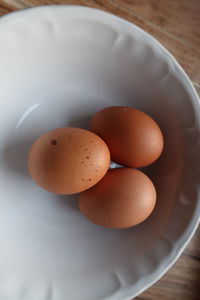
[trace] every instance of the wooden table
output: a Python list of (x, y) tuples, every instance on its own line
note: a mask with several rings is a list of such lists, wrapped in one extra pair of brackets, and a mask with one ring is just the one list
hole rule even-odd
[[(16, 10), (38, 5), (55, 4), (75, 4), (93, 7), (105, 10), (128, 20), (139, 26), (151, 34), (161, 42), (176, 58), (186, 71), (200, 96), (200, 0), (115, 0), (77, 0), (73, 1), (53, 0), (0, 0), (0, 15), (2, 15)], [(169, 300), (200, 300), (200, 227), (192, 240), (174, 266), (154, 285), (135, 299), (142, 300), (148, 299)]]

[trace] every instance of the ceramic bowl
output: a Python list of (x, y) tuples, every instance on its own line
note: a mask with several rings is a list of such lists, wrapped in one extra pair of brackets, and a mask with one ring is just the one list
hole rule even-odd
[[(110, 14), (90, 8), (74, 6), (47, 6), (20, 11), (0, 18), (0, 161), (0, 275), (1, 281), (0, 298), (6, 300), (119, 300), (130, 299), (145, 290), (163, 275), (172, 265), (179, 256), (195, 231), (199, 221), (200, 207), (199, 192), (200, 172), (199, 153), (200, 107), (197, 95), (189, 79), (172, 55), (153, 38), (135, 25)], [(144, 170), (154, 181), (158, 194), (157, 205), (152, 215), (142, 224), (126, 230), (117, 230), (102, 228), (91, 223), (82, 216), (78, 210), (76, 196), (58, 196), (48, 193), (33, 182), (27, 173), (27, 154), (32, 143), (41, 134), (56, 127), (73, 126), (88, 128), (91, 117), (98, 110), (109, 105), (125, 105), (142, 110), (152, 116), (159, 124), (163, 132), (165, 140), (165, 148), (162, 156), (155, 164)]]

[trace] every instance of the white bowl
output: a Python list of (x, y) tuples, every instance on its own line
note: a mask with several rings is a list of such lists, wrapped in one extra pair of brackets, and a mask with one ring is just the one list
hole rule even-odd
[[(199, 162), (200, 144), (199, 138), (200, 122), (200, 108), (197, 95), (189, 79), (173, 57), (154, 39), (135, 25), (107, 13), (94, 9), (75, 6), (47, 6), (20, 11), (0, 18), (0, 134), (1, 138), (0, 151), (0, 276), (1, 280), (0, 295), (3, 300), (14, 300), (113, 300), (130, 299), (146, 289), (162, 276), (176, 260), (193, 234), (199, 222), (200, 205), (199, 194), (200, 166)], [(140, 109), (154, 117), (161, 126), (165, 139), (165, 149), (161, 159), (153, 166), (146, 170), (155, 183), (158, 191), (158, 198), (156, 208), (152, 215), (142, 224), (128, 230), (114, 230), (98, 227), (86, 220), (77, 209), (76, 197), (60, 197), (49, 193), (36, 186), (28, 175), (26, 167), (27, 153), (32, 142), (42, 133), (57, 127), (74, 126), (87, 128), (91, 117), (97, 110), (109, 105), (126, 105)]]

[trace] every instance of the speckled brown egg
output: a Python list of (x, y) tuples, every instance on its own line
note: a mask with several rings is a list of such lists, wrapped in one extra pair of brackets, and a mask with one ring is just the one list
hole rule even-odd
[(109, 170), (102, 180), (99, 183), (88, 190), (80, 194), (79, 201), (79, 207), (84, 216), (92, 222), (98, 225), (111, 228), (129, 228), (142, 222), (150, 215), (154, 208), (156, 201), (156, 190), (151, 180), (143, 173), (137, 169), (125, 168), (116, 168), (118, 169)]
[(32, 146), (29, 154), (28, 163), (28, 167), (30, 174), (36, 183), (48, 191), (57, 194), (72, 194), (81, 192), (95, 185), (105, 174), (109, 168), (110, 158), (110, 153), (108, 148), (104, 141), (97, 135), (87, 130), (69, 127), (67, 128), (60, 128), (48, 132), (39, 137)]
[(162, 133), (157, 123), (149, 116), (143, 112), (129, 107), (121, 106), (110, 106), (96, 113), (92, 119), (91, 126), (91, 130), (102, 138), (108, 146), (110, 151), (112, 160), (120, 164), (130, 167), (144, 167), (154, 162), (160, 155), (163, 149), (164, 142)]

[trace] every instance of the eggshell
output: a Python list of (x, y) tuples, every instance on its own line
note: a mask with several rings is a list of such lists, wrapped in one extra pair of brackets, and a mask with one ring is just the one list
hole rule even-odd
[(89, 188), (98, 182), (106, 173), (109, 167), (110, 159), (110, 155), (108, 147), (100, 137), (89, 131), (83, 129), (67, 127), (69, 128), (61, 128), (50, 131), (39, 137), (33, 145), (29, 153), (28, 166), (30, 174), (35, 181), (35, 182), (48, 191), (58, 194), (72, 194), (81, 192)]
[(92, 222), (105, 227), (116, 228), (127, 228), (138, 224), (142, 222), (151, 214), (156, 202), (156, 190), (151, 180), (143, 173), (137, 169), (125, 168), (117, 168), (109, 171), (99, 183), (88, 190), (80, 194), (79, 201), (79, 206), (82, 213)]
[(120, 164), (131, 167), (141, 167), (149, 165), (158, 159), (163, 149), (164, 142), (162, 133), (156, 122), (149, 116), (143, 112), (129, 107), (121, 106), (111, 106), (113, 107), (108, 107), (96, 113), (92, 119), (91, 126), (92, 131), (97, 134), (105, 141), (109, 148), (112, 160)]

